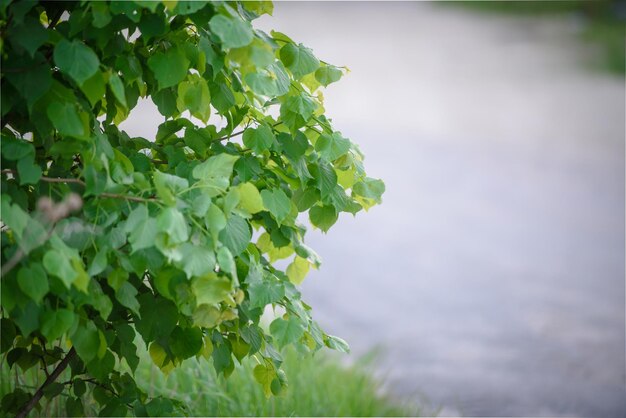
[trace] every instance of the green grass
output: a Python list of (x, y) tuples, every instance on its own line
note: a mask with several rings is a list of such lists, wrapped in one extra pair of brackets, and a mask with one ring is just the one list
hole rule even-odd
[[(343, 366), (336, 357), (323, 352), (313, 357), (308, 356), (302, 357), (291, 351), (286, 353), (284, 367), (288, 378), (289, 386), (285, 394), (278, 397), (266, 398), (259, 384), (254, 381), (252, 371), (255, 364), (252, 358), (240, 365), (229, 378), (217, 377), (211, 365), (203, 360), (189, 359), (179, 368), (165, 376), (150, 361), (147, 354), (143, 354), (136, 375), (138, 384), (151, 396), (163, 395), (181, 400), (188, 408), (187, 413), (192, 416), (418, 416), (420, 411), (416, 408), (390, 398), (382, 393), (380, 381), (373, 377), (371, 370), (372, 357), (368, 362), (363, 360), (352, 366)], [(11, 391), (18, 379), (33, 390), (45, 379), (34, 368), (25, 373), (8, 370), (7, 363), (2, 362), (0, 396)], [(67, 395), (62, 394), (51, 400), (42, 399), (42, 408), (31, 416), (66, 416), (65, 405)], [(87, 415), (97, 415), (97, 405), (88, 391), (83, 400)], [(70, 374), (66, 371), (59, 381), (65, 381)]]
[(497, 13), (524, 16), (554, 16), (573, 15), (581, 17), (585, 25), (580, 37), (585, 41), (594, 43), (602, 49), (602, 62), (597, 66), (621, 76), (626, 73), (626, 54), (625, 47), (626, 25), (624, 19), (616, 16), (617, 1), (601, 1), (587, 0), (585, 1), (483, 1), (443, 2), (443, 6), (455, 6), (486, 13)]

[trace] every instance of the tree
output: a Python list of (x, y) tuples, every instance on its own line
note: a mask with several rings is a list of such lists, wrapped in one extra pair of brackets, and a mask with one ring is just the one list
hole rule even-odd
[[(281, 369), (281, 348), (290, 345), (305, 353), (324, 347), (348, 350), (342, 339), (325, 334), (313, 319), (297, 288), (311, 267), (319, 266), (318, 255), (304, 243), (305, 228), (297, 219), (305, 211), (312, 225), (326, 232), (337, 220), (340, 212), (354, 213), (380, 202), (384, 183), (366, 176), (358, 147), (335, 130), (324, 112), (320, 88), (339, 80), (345, 70), (319, 60), (309, 49), (279, 32), (265, 33), (252, 27), (251, 20), (274, 9), (270, 2), (143, 1), (59, 2), (3, 1), (0, 6), (2, 53), (1, 93), (2, 349), (10, 368), (43, 368), (48, 378), (39, 389), (18, 388), (2, 400), (3, 411), (25, 416), (42, 397), (67, 393), (67, 415), (82, 414), (81, 394), (90, 386), (103, 415), (168, 413), (184, 406), (172, 399), (149, 399), (132, 378), (138, 363), (137, 334), (155, 362), (165, 373), (191, 356), (211, 360), (217, 372), (228, 376), (246, 355), (260, 360), (254, 374), (268, 396), (279, 393), (287, 385)], [(154, 138), (131, 137), (118, 127), (140, 100), (150, 98), (164, 118)], [(267, 305), (283, 308), (266, 331), (258, 323)], [(284, 272), (274, 266), (275, 260), (292, 258)], [(57, 378), (69, 365), (72, 377), (64, 383)]]

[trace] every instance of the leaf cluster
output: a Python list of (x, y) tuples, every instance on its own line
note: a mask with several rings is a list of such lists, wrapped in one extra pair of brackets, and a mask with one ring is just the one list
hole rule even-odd
[[(258, 359), (254, 374), (267, 395), (280, 394), (287, 385), (280, 350), (290, 344), (305, 354), (326, 347), (347, 351), (344, 340), (325, 334), (311, 317), (311, 308), (302, 301), (298, 287), (311, 267), (319, 267), (319, 256), (304, 243), (306, 215), (313, 226), (327, 232), (342, 211), (353, 214), (381, 202), (384, 183), (366, 176), (359, 148), (335, 129), (325, 113), (321, 88), (339, 80), (346, 70), (318, 60), (309, 49), (279, 32), (265, 33), (251, 26), (254, 19), (273, 10), (271, 2), (144, 1), (64, 2), (0, 1), (1, 95), (2, 345), (9, 367), (58, 368), (71, 346), (77, 355), (70, 360), (71, 380), (42, 386), (48, 398), (67, 392), (67, 415), (82, 414), (81, 394), (91, 389), (103, 415), (167, 415), (186, 406), (170, 398), (151, 398), (137, 387), (133, 375), (138, 363), (137, 344), (144, 341), (154, 362), (166, 373), (192, 356), (211, 361), (217, 372), (228, 376), (245, 356)], [(154, 138), (131, 137), (119, 127), (140, 100), (152, 100), (163, 119)], [(2, 400), (2, 411), (17, 414), (35, 394), (22, 387)], [(265, 330), (260, 325), (261, 315), (269, 305), (282, 312)], [(285, 271), (274, 267), (280, 259), (291, 259)]]

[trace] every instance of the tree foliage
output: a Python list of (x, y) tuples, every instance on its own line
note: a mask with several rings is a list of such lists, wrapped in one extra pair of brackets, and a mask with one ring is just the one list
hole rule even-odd
[[(281, 368), (281, 348), (290, 344), (302, 352), (313, 352), (324, 346), (346, 351), (345, 342), (323, 332), (313, 319), (297, 288), (311, 267), (319, 267), (319, 257), (304, 242), (306, 212), (312, 225), (326, 232), (343, 212), (354, 213), (380, 202), (384, 183), (366, 176), (358, 147), (335, 130), (325, 114), (320, 88), (339, 80), (346, 70), (318, 60), (309, 49), (279, 32), (264, 33), (250, 24), (259, 15), (273, 12), (270, 2), (143, 1), (65, 2), (4, 1), (0, 3), (2, 67), (1, 90), (2, 348), (10, 368), (43, 368), (49, 377), (40, 389), (20, 388), (2, 399), (2, 411), (11, 414), (27, 412), (42, 397), (67, 393), (67, 415), (84, 414), (80, 398), (88, 386), (100, 407), (100, 415), (143, 415), (170, 414), (185, 407), (174, 399), (151, 398), (134, 383), (138, 344), (145, 344), (155, 364), (167, 372), (192, 356), (209, 361), (227, 377), (246, 355), (259, 360), (254, 374), (268, 395), (281, 393), (287, 383)], [(150, 99), (163, 117), (155, 138), (131, 137), (118, 127), (140, 100)], [(267, 305), (278, 308), (279, 316), (265, 330), (258, 322)], [(55, 374), (70, 366), (71, 380), (57, 383)], [(274, 266), (281, 259), (291, 260), (284, 272)]]

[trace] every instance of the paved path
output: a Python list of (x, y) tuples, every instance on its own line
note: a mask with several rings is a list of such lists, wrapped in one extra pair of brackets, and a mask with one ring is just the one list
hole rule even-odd
[(387, 348), (379, 369), (386, 371), (391, 392), (419, 401), (423, 396), (445, 413), (473, 415), (537, 415), (626, 416), (624, 290), (624, 81), (584, 68), (591, 50), (578, 44), (571, 21), (496, 17), (421, 3), (276, 3), (275, 18), (261, 20), (263, 26), (280, 30), (309, 46), (324, 60), (351, 67), (353, 73), (326, 92), (328, 113), (343, 132), (361, 145), (370, 174), (384, 178), (388, 188), (383, 205), (353, 219), (345, 215), (327, 236), (313, 233), (309, 241), (326, 263), (306, 281), (303, 291), (325, 329), (347, 338), (357, 354), (379, 346)]

